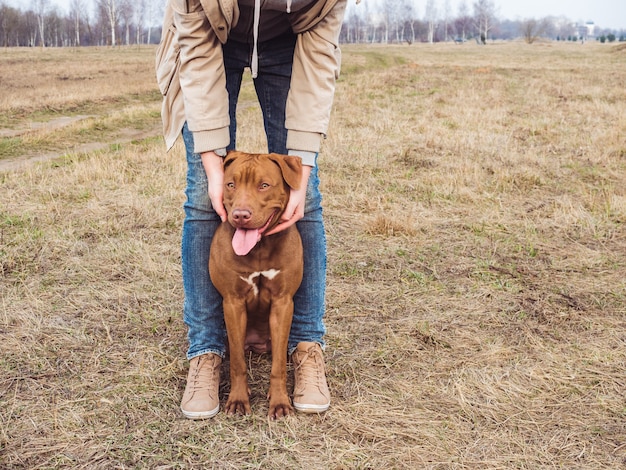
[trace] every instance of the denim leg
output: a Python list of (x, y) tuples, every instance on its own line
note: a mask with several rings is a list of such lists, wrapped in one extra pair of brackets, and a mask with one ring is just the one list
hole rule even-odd
[(273, 40), (259, 44), (259, 70), (258, 75), (254, 82), (255, 90), (262, 110), (269, 153), (287, 154), (286, 142), (287, 132), (285, 125), (285, 118), (286, 104), (290, 86), (296, 36), (290, 33)]
[(241, 87), (244, 69), (249, 66), (251, 52), (250, 47), (246, 44), (230, 40), (223, 46), (224, 64), (226, 76), (226, 86), (229, 98), (229, 111), (230, 123), (229, 127), (230, 137), (230, 143), (226, 150), (234, 150), (236, 146), (237, 123), (236, 114), (238, 99)]
[[(285, 126), (285, 108), (290, 85), (292, 67), (296, 36), (290, 32), (270, 41), (259, 43), (259, 68), (258, 75), (254, 82), (255, 90), (261, 107), (269, 152), (287, 154), (286, 144), (287, 132)], [(235, 149), (237, 129), (236, 112), (239, 93), (245, 68), (250, 66), (253, 45), (230, 40), (223, 47), (224, 60), (226, 75), (226, 85), (229, 96), (230, 128), (231, 141), (228, 150)]]
[(199, 154), (194, 153), (193, 136), (185, 124), (183, 128), (183, 138), (185, 145), (188, 168), (187, 173), (186, 201), (184, 205), (185, 217), (183, 224), (182, 243), (182, 264), (183, 286), (185, 294), (183, 312), (184, 321), (188, 328), (188, 338), (189, 346), (187, 354), (188, 359), (210, 352), (218, 354), (223, 357), (225, 353), (226, 334), (222, 306), (222, 298), (211, 282), (208, 270), (208, 264), (211, 242), (214, 234), (221, 221), (212, 208), (208, 195), (208, 184), (206, 174)]
[(319, 179), (316, 165), (312, 170), (307, 188), (305, 211), (304, 217), (296, 223), (302, 239), (304, 256), (304, 272), (302, 282), (294, 297), (294, 316), (288, 344), (288, 353), (292, 354), (299, 342), (318, 342), (324, 349), (325, 345), (323, 338), (326, 332), (323, 320), (325, 312), (326, 268), (326, 262), (327, 256), (325, 230), (322, 214), (322, 198), (319, 188)]

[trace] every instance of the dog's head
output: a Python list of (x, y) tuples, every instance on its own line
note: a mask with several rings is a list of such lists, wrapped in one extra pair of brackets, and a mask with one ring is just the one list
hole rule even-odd
[(276, 154), (251, 154), (235, 151), (230, 151), (224, 161), (224, 205), (228, 214), (228, 221), (235, 229), (233, 240), (233, 248), (236, 254), (242, 256), (250, 252), (265, 232), (277, 225), (289, 199), (290, 189), (298, 189), (301, 179), (302, 169), (301, 158)]

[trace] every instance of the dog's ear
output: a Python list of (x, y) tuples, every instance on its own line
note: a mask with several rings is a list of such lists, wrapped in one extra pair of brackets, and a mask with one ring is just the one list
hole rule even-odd
[(284, 180), (291, 189), (299, 189), (301, 183), (302, 167), (302, 161), (300, 157), (276, 154), (274, 153), (267, 156), (273, 161), (277, 163), (281, 170)]
[(242, 155), (242, 152), (237, 151), (233, 150), (229, 150), (224, 160), (224, 168), (225, 168), (229, 165), (238, 157)]

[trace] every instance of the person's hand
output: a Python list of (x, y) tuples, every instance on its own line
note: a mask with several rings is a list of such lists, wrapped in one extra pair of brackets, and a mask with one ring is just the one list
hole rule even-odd
[(201, 154), (202, 163), (206, 173), (208, 181), (208, 187), (209, 197), (213, 208), (223, 222), (227, 221), (227, 214), (223, 204), (224, 178), (223, 158), (219, 156), (214, 152), (210, 151)]
[(284, 212), (281, 218), (281, 223), (280, 223), (265, 235), (271, 235), (279, 232), (293, 225), (299, 220), (303, 218), (304, 214), (306, 195), (306, 191), (310, 174), (312, 170), (312, 166), (302, 165), (302, 177), (299, 189), (290, 191), (290, 195), (288, 203)]

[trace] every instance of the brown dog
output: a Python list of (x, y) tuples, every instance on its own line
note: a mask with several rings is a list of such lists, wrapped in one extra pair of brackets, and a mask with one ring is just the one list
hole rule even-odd
[(240, 152), (229, 152), (224, 162), (224, 205), (228, 214), (228, 221), (220, 225), (216, 232), (211, 246), (209, 268), (212, 282), (223, 297), (223, 306), (229, 344), (231, 389), (225, 408), (226, 413), (250, 414), (250, 407), (245, 356), (246, 348), (258, 352), (265, 352), (271, 349), (272, 359), (269, 394), (269, 418), (276, 418), (291, 414), (292, 408), (286, 388), (286, 370), (288, 339), (293, 315), (293, 297), (301, 282), (303, 273), (303, 259), (301, 238), (295, 226), (269, 236), (262, 235), (277, 225), (289, 199), (290, 188), (297, 189), (300, 184), (302, 168), (300, 158), (275, 154), (248, 154)]

